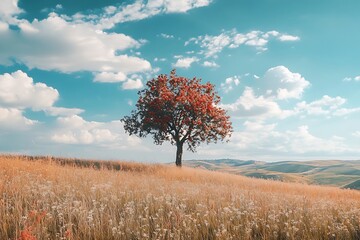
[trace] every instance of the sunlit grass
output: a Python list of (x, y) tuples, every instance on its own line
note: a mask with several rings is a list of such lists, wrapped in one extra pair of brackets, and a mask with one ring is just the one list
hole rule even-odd
[(31, 158), (11, 156), (0, 156), (0, 239), (360, 239), (360, 192), (329, 187), (310, 186), (301, 184), (294, 184), (248, 178), (234, 175), (197, 169), (130, 163), (92, 162), (67, 159), (39, 158)]

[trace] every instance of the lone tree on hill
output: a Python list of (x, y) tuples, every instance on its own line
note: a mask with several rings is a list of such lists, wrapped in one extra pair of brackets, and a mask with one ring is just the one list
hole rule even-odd
[(140, 137), (144, 137), (149, 134), (153, 135), (154, 143), (160, 145), (165, 141), (169, 141), (177, 147), (176, 156), (176, 165), (181, 167), (182, 161), (183, 146), (186, 141), (189, 150), (194, 152), (201, 142), (207, 143), (221, 141), (231, 135), (232, 129), (231, 123), (227, 115), (225, 110), (216, 105), (220, 102), (220, 98), (214, 90), (214, 86), (210, 83), (201, 84), (201, 79), (196, 78), (190, 79), (176, 75), (176, 71), (172, 69), (170, 76), (164, 75), (159, 75), (158, 77), (147, 82), (145, 89), (138, 92), (139, 98), (136, 105), (137, 109), (132, 111), (131, 116), (126, 116), (121, 120), (124, 124), (124, 129), (131, 135), (136, 135)]

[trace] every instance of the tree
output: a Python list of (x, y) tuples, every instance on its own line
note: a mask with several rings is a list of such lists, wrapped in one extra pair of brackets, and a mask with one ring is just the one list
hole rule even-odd
[(210, 83), (201, 84), (201, 79), (196, 78), (190, 79), (176, 75), (176, 71), (172, 70), (169, 76), (165, 75), (160, 75), (156, 78), (148, 81), (145, 88), (138, 92), (139, 98), (136, 105), (137, 110), (133, 110), (130, 116), (126, 116), (121, 120), (124, 124), (125, 131), (132, 135), (136, 135), (140, 137), (144, 137), (150, 133), (153, 137), (155, 144), (161, 144), (165, 141), (170, 141), (172, 145), (176, 145), (177, 149), (176, 154), (176, 165), (181, 167), (182, 163), (183, 146), (186, 142), (189, 150), (194, 152), (201, 142), (207, 143), (221, 141), (230, 136), (232, 131), (231, 123), (227, 115), (225, 110), (219, 107), (220, 98), (215, 91), (214, 86)]

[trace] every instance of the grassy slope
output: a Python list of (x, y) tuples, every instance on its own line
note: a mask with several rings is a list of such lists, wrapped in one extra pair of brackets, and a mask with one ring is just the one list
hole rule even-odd
[(165, 239), (360, 239), (360, 191), (344, 190), (332, 187), (324, 187), (257, 179), (222, 173), (184, 167), (180, 169), (170, 166), (71, 160), (67, 159), (39, 158), (0, 156), (0, 239)]
[(185, 165), (192, 167), (204, 167), (210, 170), (214, 170), (233, 173), (253, 177), (259, 178), (281, 180), (291, 182), (297, 182), (322, 185), (338, 186), (339, 187), (356, 188), (352, 186), (359, 186), (355, 183), (360, 179), (360, 161), (346, 161), (330, 160), (294, 162), (277, 162), (269, 163), (253, 161), (246, 161), (225, 159), (227, 160), (197, 160), (185, 161)]

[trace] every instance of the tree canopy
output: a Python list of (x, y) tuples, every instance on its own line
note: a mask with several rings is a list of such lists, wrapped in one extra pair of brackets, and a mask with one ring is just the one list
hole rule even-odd
[(177, 76), (175, 69), (168, 75), (161, 75), (147, 82), (145, 88), (138, 92), (139, 98), (136, 105), (136, 110), (133, 110), (130, 116), (125, 116), (122, 120), (125, 130), (131, 135), (136, 135), (140, 137), (144, 137), (152, 134), (155, 144), (161, 144), (165, 141), (170, 141), (172, 144), (177, 146), (176, 160), (176, 166), (181, 166), (183, 147), (186, 143), (189, 150), (194, 152), (201, 142), (207, 143), (221, 141), (230, 136), (232, 131), (231, 123), (226, 111), (218, 106), (220, 98), (216, 92), (213, 84), (209, 83), (201, 84), (201, 79), (195, 77), (191, 79), (184, 77)]

